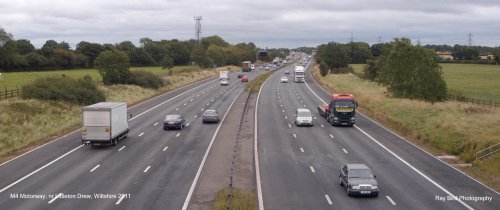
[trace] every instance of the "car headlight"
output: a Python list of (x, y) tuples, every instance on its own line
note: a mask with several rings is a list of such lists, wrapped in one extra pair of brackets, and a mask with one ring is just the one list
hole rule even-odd
[(350, 119), (353, 121), (356, 119), (353, 117)]
[(360, 186), (354, 185), (353, 186), (352, 184), (351, 189), (356, 189), (356, 190), (360, 189)]
[(338, 120), (338, 118), (336, 117), (332, 118), (335, 120)]
[(372, 185), (371, 188), (374, 189), (378, 189), (378, 185)]

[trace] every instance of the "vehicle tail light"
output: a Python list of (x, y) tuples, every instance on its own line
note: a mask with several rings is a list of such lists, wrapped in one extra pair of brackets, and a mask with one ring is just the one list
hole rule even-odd
[(110, 130), (110, 128), (105, 128), (105, 132), (109, 132)]
[(86, 132), (88, 130), (86, 128), (82, 128), (82, 132)]

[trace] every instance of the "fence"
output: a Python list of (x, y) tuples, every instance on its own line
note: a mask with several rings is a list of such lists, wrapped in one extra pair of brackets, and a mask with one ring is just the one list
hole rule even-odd
[(495, 101), (478, 99), (470, 98), (464, 96), (460, 96), (456, 95), (448, 94), (448, 100), (453, 100), (461, 102), (470, 103), (481, 105), (489, 106), (494, 107), (500, 107), (500, 103)]
[[(5, 90), (4, 91), (0, 91), (0, 100), (2, 100), (10, 98), (16, 97), (21, 94), (22, 90), (22, 88), (16, 87), (16, 89), (8, 90), (5, 86)], [(101, 80), (94, 80), (93, 83), (97, 85), (103, 85), (103, 81)]]
[(477, 152), (475, 155), (476, 160), (478, 159), (482, 159), (486, 157), (488, 157), (500, 151), (500, 143), (497, 143), (482, 150)]

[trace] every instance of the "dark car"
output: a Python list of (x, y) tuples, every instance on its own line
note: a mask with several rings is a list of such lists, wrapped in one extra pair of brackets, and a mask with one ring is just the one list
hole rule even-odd
[(202, 118), (202, 122), (204, 123), (208, 123), (213, 122), (218, 123), (220, 122), (220, 118), (219, 113), (215, 110), (207, 110), (203, 113)]
[(355, 195), (372, 196), (376, 197), (379, 193), (379, 187), (374, 175), (370, 169), (366, 165), (362, 164), (347, 164), (341, 167), (339, 179), (340, 185), (345, 187), (347, 195)]
[(182, 130), (185, 126), (185, 119), (180, 115), (167, 115), (163, 123), (163, 126), (164, 130), (171, 129), (171, 128), (178, 129)]
[(241, 79), (242, 82), (248, 82), (248, 76), (243, 76)]
[(240, 73), (242, 72), (238, 73), (237, 77), (240, 78), (242, 78), (244, 75), (244, 73)]

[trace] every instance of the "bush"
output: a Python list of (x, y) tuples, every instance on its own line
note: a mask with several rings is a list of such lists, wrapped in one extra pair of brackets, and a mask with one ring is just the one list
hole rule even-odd
[(101, 52), (96, 59), (94, 64), (103, 78), (103, 82), (105, 85), (120, 84), (126, 84), (128, 80), (129, 76), (129, 66), (130, 64), (128, 56), (124, 52), (118, 51), (108, 51)]
[(164, 81), (158, 76), (150, 72), (142, 71), (131, 71), (130, 74), (129, 80), (129, 84), (132, 84), (147, 88), (150, 88), (157, 89), (163, 86), (164, 85)]
[(327, 64), (323, 61), (320, 64), (319, 69), (320, 67), (320, 73), (323, 77), (327, 75), (329, 72), (330, 71)]
[(377, 60), (368, 60), (367, 64), (363, 69), (364, 75), (363, 73), (364, 78), (368, 79), (369, 80), (373, 81), (377, 78), (378, 74)]
[(93, 104), (98, 102), (105, 101), (105, 96), (103, 92), (97, 89), (97, 87), (88, 75), (83, 78), (77, 80), (65, 77), (53, 77), (39, 78), (32, 83), (23, 87), (21, 96), (25, 99), (32, 98), (43, 100), (58, 101), (66, 101), (74, 104), (85, 105)]

